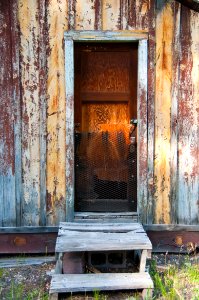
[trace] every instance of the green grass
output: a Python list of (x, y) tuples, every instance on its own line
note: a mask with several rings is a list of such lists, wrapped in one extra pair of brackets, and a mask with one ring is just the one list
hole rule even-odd
[[(157, 299), (162, 300), (199, 300), (199, 265), (197, 259), (194, 263), (188, 256), (184, 258), (181, 256), (179, 256), (179, 261), (177, 258), (176, 264), (169, 265), (167, 262), (167, 258), (165, 254), (165, 260), (164, 265), (162, 269), (158, 268), (155, 260), (151, 260), (150, 267), (150, 274), (153, 280), (154, 284), (154, 289), (153, 298), (148, 297), (144, 300), (153, 300)], [(2, 299), (2, 294), (5, 300), (48, 300), (48, 293), (44, 291), (44, 283), (39, 284), (39, 286), (33, 287), (31, 291), (31, 286), (27, 287), (25, 283), (17, 284), (11, 281), (10, 286), (6, 286), (3, 280), (4, 276), (9, 276), (9, 271), (6, 269), (0, 268), (0, 299)], [(92, 297), (85, 294), (81, 299), (85, 298), (85, 300), (91, 299), (98, 300), (109, 300), (111, 297), (109, 293), (102, 293), (99, 291), (94, 291)], [(125, 300), (136, 300), (140, 299), (140, 294), (135, 294), (131, 296), (126, 295)], [(71, 293), (71, 300), (75, 298), (73, 296)]]
[(164, 272), (157, 271), (156, 262), (152, 260), (150, 268), (150, 274), (153, 280), (154, 284), (154, 294), (153, 299), (179, 300), (185, 300), (183, 299), (194, 300), (199, 299), (199, 264), (192, 264), (188, 257), (182, 264), (170, 265), (164, 265), (168, 267)]
[[(12, 280), (11, 283), (10, 287), (4, 294), (4, 299), (9, 300), (36, 300), (34, 299), (43, 300), (48, 300), (48, 293), (44, 293), (42, 290), (42, 287), (37, 289), (33, 289), (32, 291), (27, 291), (25, 285), (23, 284), (15, 284)], [(1, 298), (2, 287), (1, 285), (0, 288), (0, 296)], [(0, 275), (2, 270), (0, 268)], [(0, 277), (1, 279), (1, 275)], [(2, 274), (3, 276), (3, 273)]]

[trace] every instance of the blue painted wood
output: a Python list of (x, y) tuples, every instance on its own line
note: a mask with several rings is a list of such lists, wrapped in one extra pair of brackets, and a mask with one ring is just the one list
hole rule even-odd
[(3, 179), (3, 220), (2, 225), (5, 226), (16, 226), (16, 211), (15, 192), (15, 177), (12, 173), (12, 169), (10, 167), (9, 170), (8, 169), (7, 174), (4, 174)]
[[(0, 227), (4, 226), (3, 225), (3, 177), (0, 173)], [(1, 149), (0, 152), (1, 154)]]
[(92, 41), (90, 40), (99, 41), (108, 41), (112, 42), (117, 41), (125, 41), (123, 42), (130, 41), (137, 41), (143, 39), (147, 39), (149, 34), (145, 31), (130, 31), (132, 30), (124, 31), (89, 31), (91, 30), (83, 31), (76, 31), (70, 30), (72, 31), (65, 32), (64, 36), (66, 40), (67, 39), (72, 37), (73, 40), (80, 41)]
[(66, 221), (73, 221), (74, 217), (74, 48), (72, 39), (65, 39), (65, 76), (66, 84), (65, 82), (66, 90)]
[(148, 57), (147, 40), (139, 40), (138, 53), (138, 88), (137, 92), (138, 106), (137, 104), (138, 110), (138, 135), (137, 133), (138, 139), (138, 147), (137, 145), (138, 153), (137, 173), (138, 179), (137, 190), (138, 200), (137, 198), (138, 204), (138, 212), (142, 221), (146, 218), (147, 210), (147, 189), (148, 181), (147, 183), (148, 176), (147, 178), (148, 172), (148, 164), (147, 141), (147, 80), (148, 64), (147, 66)]
[(12, 1), (0, 1), (0, 29), (1, 27), (0, 36), (0, 75), (0, 115), (0, 171), (0, 222), (2, 226), (16, 226), (16, 214), (15, 191), (15, 175), (14, 156), (15, 158), (14, 149), (14, 114), (13, 91), (13, 83), (12, 48), (12, 40), (10, 36), (10, 31), (12, 27), (11, 12), (10, 6)]
[(14, 130), (15, 157), (15, 188), (16, 200), (15, 198), (16, 206), (16, 225), (19, 226), (21, 225), (21, 211), (22, 189), (22, 167), (21, 158), (22, 160), (21, 153), (21, 104), (20, 81), (19, 58), (19, 43), (18, 20), (17, 12), (18, 4), (18, 0), (13, 0), (11, 3), (12, 6), (11, 11), (11, 25), (12, 29), (11, 33), (12, 45), (12, 67), (13, 71), (12, 75), (13, 89), (13, 103), (15, 115)]

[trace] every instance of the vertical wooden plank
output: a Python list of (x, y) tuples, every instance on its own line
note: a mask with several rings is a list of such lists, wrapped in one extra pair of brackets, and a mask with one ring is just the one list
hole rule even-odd
[(65, 40), (65, 63), (66, 97), (66, 167), (66, 221), (73, 221), (74, 217), (74, 49), (72, 40)]
[(15, 0), (11, 2), (11, 26), (12, 48), (12, 64), (13, 72), (12, 76), (13, 86), (13, 92), (12, 90), (13, 96), (14, 107), (15, 121), (14, 129), (15, 141), (15, 179), (16, 201), (16, 226), (21, 226), (21, 212), (22, 190), (22, 172), (21, 159), (22, 161), (21, 152), (21, 104), (20, 81), (19, 58), (19, 41), (18, 20), (17, 16), (18, 12), (18, 2), (19, 1)]
[(103, 30), (119, 30), (121, 27), (121, 19), (120, 4), (120, 0), (103, 0), (102, 5), (102, 26)]
[(129, 0), (128, 3), (128, 29), (131, 30), (136, 29), (136, 0)]
[(21, 51), (21, 60), (20, 64), (21, 70), (22, 100), (22, 161), (23, 183), (23, 217), (22, 226), (30, 225), (35, 226), (39, 225), (40, 211), (39, 213), (40, 207), (40, 124), (39, 126), (40, 118), (39, 95), (39, 59), (38, 55), (39, 39), (39, 23), (38, 19), (39, 15), (38, 5), (38, 1), (19, 0), (19, 10), (18, 12), (21, 35), (21, 43), (20, 47)]
[[(3, 227), (11, 227), (16, 226), (16, 211), (15, 192), (15, 177), (14, 177), (11, 169), (10, 168), (7, 172), (6, 176), (4, 176), (3, 181), (4, 197), (3, 216)], [(14, 156), (13, 159), (14, 161)]]
[(0, 61), (1, 66), (0, 75), (0, 111), (1, 115), (0, 120), (0, 186), (1, 190), (0, 195), (0, 205), (1, 209), (0, 218), (0, 222), (2, 226), (16, 226), (16, 214), (15, 191), (15, 171), (14, 162), (15, 158), (14, 149), (14, 109), (12, 89), (13, 85), (12, 54), (11, 20), (11, 5), (10, 1), (0, 1), (0, 54), (1, 52)]
[(181, 6), (179, 3), (175, 2), (173, 6), (174, 12), (174, 16), (173, 39), (173, 52), (172, 56), (173, 58), (172, 67), (172, 73), (173, 71), (172, 78), (173, 76), (172, 85), (172, 92), (171, 115), (171, 138), (170, 142), (171, 146), (170, 150), (171, 152), (171, 158), (170, 163), (171, 169), (170, 173), (171, 181), (170, 179), (171, 185), (170, 199), (171, 203), (171, 224), (175, 224), (177, 221), (178, 185), (178, 124), (177, 126), (178, 120), (178, 110), (179, 88), (179, 68), (180, 50), (179, 52), (180, 46), (180, 26), (181, 18), (180, 20), (181, 10)]
[[(4, 197), (3, 188), (4, 190), (3, 185), (3, 175), (1, 171), (0, 178), (0, 204), (2, 208), (3, 206)], [(4, 226), (3, 225), (3, 209), (0, 209), (0, 227)], [(0, 143), (2, 143), (2, 140), (0, 140)], [(0, 152), (1, 150), (2, 145), (0, 148)]]
[(46, 226), (46, 136), (47, 138), (46, 129), (46, 112), (47, 108), (46, 97), (47, 70), (46, 47), (46, 0), (40, 0), (39, 3), (39, 88), (40, 86), (39, 92), (39, 96), (40, 118), (40, 219), (39, 226)]
[(102, 1), (104, 0), (95, 0), (94, 4), (95, 12), (95, 20), (94, 29), (97, 30), (102, 30)]
[(198, 13), (192, 11), (182, 5), (181, 18), (181, 36), (180, 77), (179, 106), (179, 116), (178, 120), (179, 134), (179, 187), (178, 210), (178, 222), (185, 224), (197, 224), (199, 216), (198, 205), (198, 198), (199, 182), (198, 178), (199, 174), (198, 157), (198, 151), (199, 121), (198, 117), (199, 105), (199, 59), (199, 34), (198, 36), (199, 28), (199, 22)]
[(172, 76), (172, 60), (173, 50), (172, 46), (173, 38), (173, 12), (171, 3), (164, 1), (164, 3), (160, 0), (161, 4), (160, 8), (157, 12), (156, 27), (156, 84), (155, 107), (155, 163), (154, 168), (155, 190), (154, 201), (155, 199), (155, 223), (170, 223), (170, 215), (171, 211), (170, 202), (170, 144), (171, 133), (170, 122), (171, 98)]
[(65, 142), (66, 132), (66, 126), (65, 121), (66, 117), (65, 102), (65, 88), (64, 55), (64, 33), (67, 29), (68, 23), (67, 17), (68, 13), (68, 5), (67, 1), (61, 1), (53, 0), (48, 2), (47, 13), (48, 38), (47, 53), (48, 54), (47, 61), (47, 67), (48, 71), (47, 80), (47, 93), (48, 97), (47, 118), (47, 225), (55, 225), (65, 220), (65, 214), (66, 180), (65, 169), (69, 167), (66, 166), (66, 146)]
[(138, 90), (137, 94), (138, 102), (138, 154), (138, 162), (137, 160), (138, 168), (138, 188), (137, 192), (138, 198), (138, 212), (142, 221), (144, 222), (144, 216), (146, 215), (147, 199), (147, 146), (146, 148), (147, 142), (147, 59), (148, 55), (147, 50), (147, 40), (140, 40), (138, 48)]
[[(136, 28), (137, 30), (141, 30), (148, 29), (149, 25), (148, 14), (150, 5), (154, 2), (146, 0), (139, 1), (141, 0), (136, 0)], [(151, 19), (150, 22), (152, 21)]]
[(148, 113), (148, 122), (147, 126), (148, 130), (148, 169), (148, 193), (147, 208), (146, 213), (145, 220), (147, 224), (152, 224), (154, 219), (154, 205), (153, 201), (154, 197), (154, 146), (155, 142), (154, 138), (155, 106), (154, 100), (155, 96), (155, 52), (156, 48), (155, 41), (155, 6), (156, 0), (151, 0), (149, 4), (148, 21), (149, 38), (148, 41), (148, 109), (147, 107)]
[(129, 0), (129, 4), (128, 13), (129, 14), (128, 21), (128, 29), (134, 30), (132, 29), (141, 30), (148, 29), (149, 27), (150, 22), (152, 22), (151, 18), (150, 20), (149, 12), (151, 11), (151, 7), (154, 6), (154, 1), (142, 0), (143, 1), (137, 0)]
[(127, 30), (128, 28), (128, 24), (129, 12), (128, 14), (129, 8), (129, 1), (127, 0), (121, 0), (121, 8), (120, 6), (121, 14), (121, 20), (120, 29), (123, 30)]
[(192, 84), (193, 88), (191, 112), (193, 115), (192, 120), (193, 118), (194, 125), (192, 128), (192, 137), (190, 140), (190, 151), (192, 163), (191, 181), (190, 186), (191, 191), (190, 196), (191, 202), (191, 214), (190, 218), (191, 220), (191, 224), (198, 224), (199, 220), (199, 12), (194, 12), (192, 9), (190, 19), (190, 28), (192, 41), (191, 45), (191, 49), (193, 64), (191, 75)]
[(85, 1), (80, 0), (76, 0), (76, 24), (75, 29), (78, 30), (93, 30), (95, 26), (95, 6), (93, 0), (83, 0)]
[(72, 30), (75, 29), (76, 18), (75, 14), (76, 10), (76, 0), (67, 0), (68, 4), (68, 14), (65, 15), (68, 15), (68, 30)]

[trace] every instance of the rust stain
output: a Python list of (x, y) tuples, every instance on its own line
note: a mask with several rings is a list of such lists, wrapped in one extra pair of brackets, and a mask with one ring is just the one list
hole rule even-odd
[(101, 0), (95, 0), (94, 4), (95, 14), (95, 18), (94, 29), (96, 30), (100, 30), (101, 28)]
[(0, 105), (1, 116), (0, 121), (0, 165), (1, 173), (6, 175), (10, 167), (13, 175), (15, 171), (14, 168), (14, 109), (12, 101), (12, 94), (13, 84), (12, 79), (13, 75), (12, 62), (12, 56), (11, 33), (11, 18), (9, 9), (10, 7), (9, 1), (5, 2), (1, 2), (0, 5), (0, 51), (1, 55), (0, 86), (0, 96), (1, 100)]
[[(148, 176), (148, 183), (155, 207), (155, 222), (169, 223), (171, 214), (170, 201), (170, 180), (171, 130), (178, 130), (179, 190), (187, 209), (186, 217), (194, 215), (192, 206), (198, 205), (198, 196), (196, 192), (198, 184), (198, 127), (199, 119), (198, 96), (198, 82), (199, 78), (198, 65), (198, 29), (199, 23), (197, 14), (182, 6), (181, 13), (181, 33), (180, 66), (178, 114), (171, 121), (170, 110), (173, 101), (171, 93), (173, 66), (173, 57), (174, 45), (172, 45), (174, 30), (174, 9), (173, 2), (164, 1), (161, 11), (157, 12), (156, 29), (156, 37), (154, 29), (154, 11), (155, 1), (85, 0), (87, 1), (75, 0), (62, 1), (53, 0), (45, 2), (46, 8), (46, 25), (48, 29), (46, 39), (46, 53), (48, 57), (47, 84), (47, 93), (46, 98), (48, 102), (47, 113), (47, 203), (48, 225), (53, 224), (64, 218), (66, 190), (66, 173), (65, 158), (66, 154), (65, 103), (63, 32), (69, 28), (73, 29), (110, 30), (123, 29), (124, 11), (127, 15), (128, 29), (149, 29), (148, 116), (145, 115), (146, 107), (139, 108), (143, 118), (147, 118), (151, 127), (148, 135), (152, 134), (155, 119), (155, 154), (151, 146), (150, 154), (154, 162), (154, 179), (153, 175), (153, 169), (147, 174), (147, 164), (146, 141), (140, 136), (140, 153), (144, 154), (140, 158), (140, 176), (143, 181)], [(34, 194), (35, 206), (39, 206), (40, 184), (40, 97), (42, 89), (40, 77), (45, 76), (45, 71), (39, 68), (40, 40), (41, 36), (40, 28), (39, 1), (18, 0), (18, 14), (20, 30), (20, 59), (22, 103), (22, 126), (23, 178), (24, 200), (28, 205)], [(14, 175), (14, 116), (12, 98), (12, 64), (11, 25), (9, 11), (9, 1), (0, 1), (0, 44), (1, 60), (0, 107), (1, 111), (0, 126), (0, 168), (4, 175), (10, 166)], [(156, 83), (155, 81), (154, 66), (156, 62)], [(156, 60), (154, 57), (155, 47), (157, 47)], [(155, 96), (155, 110), (152, 104)], [(68, 182), (74, 178), (67, 178)]]
[(176, 236), (174, 242), (175, 240), (175, 244), (178, 246), (182, 246), (183, 244), (183, 237), (181, 236)]
[(64, 33), (68, 28), (68, 6), (66, 1), (56, 2), (58, 1), (54, 0), (48, 3), (47, 11), (48, 35), (48, 50), (47, 64), (48, 68), (47, 81), (48, 106), (47, 111), (47, 189), (48, 193), (47, 200), (47, 224), (54, 224), (63, 219), (65, 214), (65, 209), (63, 206), (63, 212), (59, 213), (55, 202), (59, 202), (59, 206), (66, 202), (64, 200), (66, 194), (65, 157), (66, 150), (65, 147), (65, 137), (66, 133), (65, 124), (65, 89), (64, 60), (63, 37)]
[(174, 18), (172, 6), (169, 2), (162, 10), (158, 12), (156, 23), (156, 37), (157, 41), (156, 48), (156, 57), (157, 61), (156, 66), (156, 87), (155, 110), (155, 153), (154, 172), (157, 179), (156, 186), (156, 194), (155, 192), (156, 201), (155, 222), (170, 223), (170, 157), (171, 159), (170, 146), (171, 131), (170, 124), (170, 111), (172, 100), (171, 90), (172, 82), (172, 53), (173, 49), (172, 46), (173, 38)]
[(15, 245), (20, 247), (26, 245), (27, 243), (27, 242), (26, 238), (19, 237), (15, 237), (14, 241), (13, 242)]

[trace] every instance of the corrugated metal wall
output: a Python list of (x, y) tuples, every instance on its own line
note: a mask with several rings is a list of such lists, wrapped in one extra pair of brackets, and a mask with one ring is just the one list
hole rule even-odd
[(148, 150), (148, 157), (142, 160), (148, 170), (147, 197), (142, 204), (142, 217), (144, 223), (168, 223), (197, 224), (199, 216), (199, 139), (199, 14), (174, 1), (154, 0), (48, 0), (0, 0), (0, 7), (0, 163), (0, 226), (26, 226), (55, 225), (65, 219), (65, 199), (66, 195), (65, 156), (65, 100), (63, 35), (65, 30), (145, 30), (149, 32), (148, 85)]

